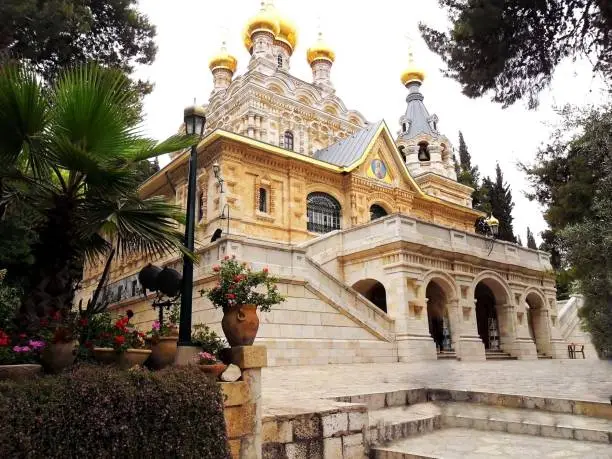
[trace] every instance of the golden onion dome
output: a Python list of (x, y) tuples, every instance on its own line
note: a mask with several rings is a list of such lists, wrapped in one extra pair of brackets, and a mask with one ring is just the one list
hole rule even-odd
[(335, 59), (335, 53), (328, 44), (323, 41), (321, 32), (319, 36), (316, 43), (311, 47), (307, 51), (307, 60), (310, 65), (317, 60), (326, 60), (333, 63)]
[(279, 35), (280, 29), (280, 23), (278, 15), (276, 11), (272, 5), (264, 5), (262, 1), (262, 7), (258, 13), (247, 22), (244, 32), (244, 43), (249, 52), (252, 47), (252, 40), (251, 38), (254, 33), (262, 31), (268, 32), (275, 36)]
[(275, 38), (279, 41), (288, 45), (292, 52), (293, 52), (297, 43), (297, 29), (293, 22), (287, 18), (280, 15), (278, 16), (279, 22), (279, 32)]
[(425, 78), (425, 72), (421, 69), (414, 66), (411, 66), (402, 72), (401, 77), (402, 85), (406, 85), (411, 82), (417, 81), (422, 82)]
[(486, 223), (490, 226), (498, 226), (499, 224), (499, 220), (491, 214), (489, 218), (487, 220), (486, 218)]
[(209, 60), (209, 68), (212, 72), (217, 69), (226, 69), (233, 73), (236, 71), (237, 64), (237, 60), (235, 57), (228, 53), (224, 43), (222, 46), (220, 51)]

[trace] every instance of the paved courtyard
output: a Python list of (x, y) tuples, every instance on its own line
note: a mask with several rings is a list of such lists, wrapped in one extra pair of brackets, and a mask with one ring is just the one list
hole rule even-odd
[(412, 363), (399, 363), (274, 367), (264, 369), (262, 384), (264, 414), (281, 414), (287, 412), (309, 412), (334, 406), (328, 398), (353, 394), (368, 393), (423, 387), (491, 392), (609, 402), (612, 392), (612, 363), (605, 361), (581, 360), (538, 360), (534, 361), (496, 361), (474, 362), (446, 361), (424, 361)]

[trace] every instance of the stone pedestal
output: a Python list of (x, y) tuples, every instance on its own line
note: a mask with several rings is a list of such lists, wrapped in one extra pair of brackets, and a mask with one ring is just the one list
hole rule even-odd
[(262, 459), (262, 418), (261, 395), (261, 368), (267, 367), (267, 352), (265, 346), (239, 346), (230, 349), (231, 362), (242, 369), (242, 380), (232, 383), (220, 383), (225, 397), (225, 407), (224, 412), (229, 443), (233, 459)]
[(477, 335), (475, 336), (461, 336), (455, 345), (455, 349), (458, 360), (467, 361), (482, 361), (486, 360), (485, 349), (481, 337)]
[(197, 355), (201, 350), (200, 346), (181, 346), (180, 344), (177, 348), (177, 353), (174, 362), (175, 365), (179, 365), (181, 366), (186, 365), (193, 364), (197, 363)]

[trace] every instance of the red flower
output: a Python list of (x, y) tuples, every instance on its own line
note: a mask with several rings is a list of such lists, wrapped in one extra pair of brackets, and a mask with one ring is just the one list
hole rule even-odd
[(269, 270), (266, 266), (264, 269), (263, 267), (263, 272), (266, 273), (270, 272), (269, 271)]
[(0, 346), (8, 346), (9, 344), (9, 336), (4, 332), (0, 330)]
[(49, 322), (47, 319), (41, 319), (40, 322), (41, 327), (45, 327), (48, 326)]
[(243, 280), (244, 278), (245, 277), (241, 275), (238, 275), (234, 276), (234, 282), (239, 282)]
[(212, 268), (214, 272), (219, 272), (220, 270), (220, 266), (216, 265), (214, 266), (212, 267), (214, 268)]
[(24, 333), (20, 333), (22, 334), (19, 334), (19, 338), (22, 339), (24, 339), (28, 336)]
[(227, 255), (225, 257), (224, 255), (224, 260), (229, 260), (230, 257)]
[(93, 345), (92, 341), (87, 340), (86, 342), (85, 340), (84, 346), (89, 349), (90, 349), (94, 346)]
[(88, 324), (88, 319), (86, 318), (81, 318), (79, 321), (80, 325), (83, 326), (87, 326)]
[(232, 293), (228, 293), (227, 295), (226, 293), (226, 298), (231, 299), (235, 299), (236, 297), (236, 295)]
[(61, 320), (61, 315), (59, 311), (57, 311), (52, 315), (52, 319), (55, 321), (57, 321)]
[(121, 346), (122, 345), (125, 343), (125, 337), (121, 335), (114, 337), (114, 339), (115, 343)]

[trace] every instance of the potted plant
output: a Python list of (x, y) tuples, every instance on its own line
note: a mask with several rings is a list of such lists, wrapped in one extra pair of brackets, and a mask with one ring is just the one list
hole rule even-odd
[(199, 368), (205, 373), (209, 374), (215, 377), (215, 379), (219, 377), (228, 366), (222, 362), (218, 361), (217, 357), (213, 354), (203, 351), (197, 354), (196, 358), (199, 364)]
[(193, 328), (191, 339), (192, 344), (200, 347), (203, 351), (217, 356), (223, 360), (223, 355), (222, 357), (223, 350), (227, 348), (227, 342), (206, 324), (195, 324)]
[(41, 373), (42, 367), (40, 364), (40, 354), (46, 346), (45, 341), (38, 339), (29, 339), (26, 334), (20, 334), (12, 336), (3, 330), (0, 330), (0, 380), (20, 380), (32, 378)]
[(100, 333), (96, 340), (96, 347), (93, 348), (94, 357), (103, 363), (116, 363), (121, 369), (127, 369), (137, 365), (142, 365), (151, 354), (151, 349), (145, 349), (144, 334), (138, 331), (129, 321), (134, 315), (132, 311), (128, 310), (126, 316), (118, 318), (112, 326), (107, 328)]
[(49, 318), (40, 320), (40, 330), (39, 334), (43, 337), (47, 344), (44, 348), (41, 357), (41, 362), (46, 372), (53, 373), (57, 373), (73, 364), (76, 358), (78, 351), (78, 337), (82, 326), (86, 324), (87, 319), (83, 318), (77, 318), (76, 314), (70, 313), (63, 314), (56, 310)]
[(213, 267), (213, 271), (218, 274), (218, 284), (210, 290), (202, 290), (201, 294), (207, 296), (215, 307), (222, 308), (223, 312), (222, 327), (224, 333), (230, 346), (237, 346), (252, 345), (256, 337), (259, 325), (259, 319), (256, 312), (258, 308), (264, 312), (269, 311), (272, 306), (285, 300), (279, 293), (276, 283), (278, 280), (270, 275), (266, 267), (261, 271), (253, 271), (244, 263), (239, 263), (235, 258), (226, 256), (219, 265)]
[(161, 369), (173, 363), (175, 359), (177, 351), (178, 333), (179, 309), (176, 303), (172, 308), (168, 319), (168, 323), (162, 323), (158, 320), (153, 322), (151, 330), (147, 333), (146, 338), (151, 346), (151, 354), (146, 364), (153, 369)]

